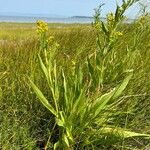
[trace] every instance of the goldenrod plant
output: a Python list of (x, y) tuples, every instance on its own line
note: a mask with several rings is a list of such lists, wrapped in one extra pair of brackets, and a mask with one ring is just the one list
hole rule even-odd
[[(149, 148), (150, 120), (150, 50), (150, 17), (144, 9), (136, 20), (129, 20), (132, 22), (120, 21), (115, 31), (123, 34), (118, 36), (113, 44), (112, 51), (116, 52), (112, 63), (105, 61), (105, 73), (103, 81), (99, 85), (98, 73), (96, 67), (96, 56), (99, 52), (98, 39), (98, 35), (103, 48), (103, 40), (105, 35), (101, 29), (101, 20), (100, 23), (100, 30), (96, 29), (95, 25), (87, 24), (82, 24), (46, 23), (41, 21), (46, 27), (44, 40), (44, 44), (42, 47), (41, 33), (34, 32), (37, 30), (34, 23), (8, 23), (0, 22), (0, 95), (0, 150), (36, 150), (45, 149), (50, 150), (54, 148), (54, 144), (56, 149), (95, 150), (144, 150)], [(33, 82), (46, 99), (46, 107), (44, 107), (31, 86)], [(107, 102), (109, 96), (121, 86), (123, 82), (128, 84), (117, 99), (115, 95)], [(48, 83), (40, 65), (42, 62), (48, 71), (51, 68), (48, 74), (52, 80)], [(92, 76), (89, 70), (90, 64), (94, 70)], [(56, 109), (52, 92), (54, 95), (58, 109)], [(67, 131), (71, 131), (72, 138), (69, 138)], [(69, 149), (66, 145), (65, 140), (69, 142)], [(50, 104), (54, 108), (46, 109)], [(107, 27), (107, 19), (103, 22)], [(64, 124), (62, 125), (62, 118), (65, 118)], [(28, 76), (32, 83), (29, 83)], [(110, 51), (108, 56), (112, 53)]]
[[(54, 116), (55, 120), (53, 130), (58, 130), (58, 135), (51, 135), (57, 132), (52, 132), (49, 137), (45, 146), (45, 149), (48, 149), (48, 146), (51, 141), (52, 136), (57, 138), (57, 142), (53, 144), (53, 149), (56, 150), (91, 149), (95, 149), (95, 145), (103, 146), (98, 144), (102, 140), (106, 140), (109, 135), (118, 139), (122, 140), (127, 138), (140, 137), (149, 138), (150, 136), (147, 134), (142, 134), (134, 132), (120, 126), (116, 126), (113, 121), (116, 116), (120, 113), (117, 108), (120, 103), (122, 102), (120, 97), (123, 93), (133, 75), (133, 71), (129, 70), (125, 72), (115, 72), (114, 79), (116, 78), (117, 74), (124, 73), (124, 79), (120, 81), (114, 88), (110, 87), (107, 91), (103, 92), (99, 91), (101, 87), (105, 86), (106, 75), (110, 68), (111, 63), (113, 62), (114, 56), (117, 51), (114, 52), (113, 48), (118, 38), (122, 33), (117, 30), (118, 25), (123, 18), (123, 14), (127, 8), (131, 6), (135, 1), (131, 0), (125, 1), (123, 0), (122, 6), (117, 6), (116, 12), (115, 14), (111, 13), (107, 15), (107, 24), (99, 20), (95, 20), (95, 26), (97, 30), (103, 33), (102, 39), (104, 41), (100, 42), (99, 32), (98, 35), (98, 42), (99, 48), (96, 52), (96, 56), (88, 57), (82, 65), (78, 61), (72, 64), (74, 65), (73, 69), (74, 73), (68, 75), (61, 64), (59, 67), (55, 58), (57, 51), (59, 45), (55, 41), (52, 37), (48, 38), (47, 33), (47, 25), (45, 22), (41, 21), (37, 23), (37, 32), (39, 33), (40, 45), (40, 52), (38, 56), (40, 66), (48, 85), (49, 97), (44, 95), (44, 91), (41, 90), (29, 77), (30, 84), (40, 101), (50, 112)], [(85, 71), (86, 65), (88, 65), (88, 69), (89, 70)], [(113, 69), (111, 69), (111, 73), (113, 74)], [(96, 13), (96, 19), (98, 14)]]

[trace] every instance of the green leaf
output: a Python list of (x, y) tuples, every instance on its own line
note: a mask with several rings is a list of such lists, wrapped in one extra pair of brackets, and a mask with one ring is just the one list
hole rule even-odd
[(56, 118), (56, 122), (58, 126), (64, 127), (64, 122), (61, 120)]
[(102, 24), (102, 28), (104, 33), (108, 36), (108, 34), (109, 32), (107, 28), (103, 22), (101, 22)]
[(105, 94), (100, 97), (101, 98), (96, 99), (95, 103), (92, 109), (93, 112), (96, 112), (94, 113), (96, 117), (101, 111), (102, 110), (104, 110), (106, 108), (107, 104), (113, 103), (115, 99), (116, 99), (121, 95), (123, 91), (126, 87), (132, 76), (133, 72), (130, 72), (129, 74), (118, 87), (114, 89), (108, 93)]
[(128, 84), (133, 74), (133, 71), (129, 72), (128, 76), (124, 79), (122, 83), (117, 87), (112, 98), (112, 100), (113, 100), (119, 97), (122, 93)]
[(119, 12), (120, 8), (117, 3), (117, 6), (115, 14), (115, 23), (118, 22), (119, 16)]
[(59, 111), (60, 117), (63, 123), (65, 124), (65, 117), (64, 119), (63, 111)]
[(40, 66), (47, 79), (48, 79), (48, 74), (47, 69), (44, 64), (40, 56), (38, 56), (39, 60)]
[(84, 90), (82, 89), (80, 89), (80, 94), (78, 98), (76, 99), (74, 105), (73, 103), (73, 107), (72, 111), (73, 113), (76, 112), (77, 113), (78, 111), (79, 113), (82, 108), (83, 108), (84, 104), (84, 97), (83, 99), (84, 95)]
[(62, 71), (63, 83), (64, 95), (65, 99), (65, 103), (66, 109), (68, 107), (69, 109), (69, 103), (67, 95), (67, 84), (65, 75), (63, 69)]
[(56, 64), (56, 60), (54, 63), (54, 68), (53, 73), (54, 71), (54, 76), (55, 88), (55, 92), (56, 90), (58, 85), (57, 84), (57, 73)]
[(53, 114), (57, 117), (57, 114), (54, 108), (53, 107), (48, 101), (43, 94), (33, 82), (29, 79), (31, 86), (39, 99), (42, 104)]
[(143, 134), (130, 131), (127, 130), (122, 128), (109, 127), (106, 127), (102, 128), (102, 133), (105, 134), (110, 134), (108, 133), (113, 134), (116, 136), (119, 136), (123, 138), (127, 138), (138, 137), (150, 138), (150, 135), (146, 134)]
[(102, 110), (106, 107), (106, 105), (108, 102), (112, 97), (114, 93), (114, 90), (113, 90), (111, 91), (110, 92), (105, 94), (100, 97), (101, 98), (96, 99), (94, 106), (92, 109), (93, 112), (96, 112), (94, 113), (96, 117), (101, 111)]
[(70, 147), (69, 141), (66, 135), (64, 133), (63, 135), (63, 139), (68, 148)]
[(66, 128), (66, 132), (68, 139), (72, 142), (73, 142), (73, 138), (71, 132), (68, 128)]
[(94, 73), (94, 68), (90, 62), (90, 58), (87, 58), (88, 69), (90, 74), (91, 74), (91, 77)]
[(54, 150), (58, 150), (59, 146), (60, 146), (60, 142), (59, 141), (55, 143), (54, 146)]
[(78, 75), (77, 73), (78, 78), (78, 82), (80, 83), (78, 83), (81, 87), (83, 80), (83, 73), (81, 67), (79, 65), (78, 71)]

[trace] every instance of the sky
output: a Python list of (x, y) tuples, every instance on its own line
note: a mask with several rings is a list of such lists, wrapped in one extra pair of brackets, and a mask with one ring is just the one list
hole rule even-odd
[[(96, 8), (99, 4), (104, 3), (105, 3), (105, 7), (104, 5), (103, 8), (102, 15), (104, 16), (106, 13), (114, 10), (116, 5), (116, 1), (118, 1), (119, 4), (122, 1), (120, 0), (0, 0), (0, 15), (5, 14), (10, 15), (14, 13), (19, 14), (39, 14), (43, 15), (62, 16), (66, 17), (71, 16), (93, 16), (94, 14), (94, 8)], [(136, 5), (135, 5), (130, 9), (128, 10), (126, 14), (131, 18), (133, 18), (137, 13), (139, 9), (140, 8)], [(143, 0), (146, 1), (149, 3), (150, 0)]]

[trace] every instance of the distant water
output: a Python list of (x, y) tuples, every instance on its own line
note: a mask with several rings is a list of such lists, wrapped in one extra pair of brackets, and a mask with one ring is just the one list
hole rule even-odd
[(0, 22), (16, 22), (20, 23), (18, 22), (23, 23), (34, 23), (38, 20), (43, 20), (49, 23), (90, 23), (94, 20), (91, 18), (86, 18), (72, 17), (68, 18), (70, 17), (66, 18), (57, 18), (41, 17), (34, 17), (18, 16), (0, 16)]

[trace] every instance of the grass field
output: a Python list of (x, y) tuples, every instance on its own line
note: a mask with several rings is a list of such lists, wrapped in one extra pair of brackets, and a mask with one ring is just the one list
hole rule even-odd
[[(103, 77), (104, 81), (100, 81), (102, 86), (94, 88), (94, 77), (93, 77), (97, 70), (92, 74), (90, 71), (91, 79), (88, 79), (89, 75), (85, 65), (87, 63), (87, 57), (91, 58), (91, 65), (94, 65), (94, 58), (95, 52), (99, 48), (97, 44), (97, 31), (89, 24), (48, 24), (49, 29), (47, 32), (47, 37), (52, 36), (59, 45), (56, 53), (54, 57), (57, 63), (58, 83), (64, 85), (61, 81), (61, 71), (62, 67), (66, 76), (67, 84), (69, 88), (67, 94), (68, 98), (72, 94), (73, 98), (75, 93), (70, 90), (74, 85), (75, 78), (73, 74), (73, 68), (81, 64), (84, 76), (82, 82), (91, 87), (86, 92), (84, 99), (88, 98), (91, 102), (101, 94), (108, 92), (121, 83), (125, 77), (125, 73), (129, 70), (133, 69), (133, 75), (126, 88), (118, 99), (119, 99), (117, 106), (111, 110), (111, 116), (103, 125), (107, 122), (108, 125), (112, 125), (115, 129), (119, 128), (128, 129), (135, 132), (145, 134), (150, 134), (150, 50), (150, 21), (147, 17), (142, 23), (138, 21), (131, 24), (122, 24), (117, 28), (123, 33), (113, 45), (113, 49), (115, 52), (115, 59), (106, 66), (105, 76)], [(52, 149), (54, 144), (58, 141), (60, 132), (55, 124), (55, 118), (39, 101), (36, 95), (30, 85), (28, 77), (38, 86), (51, 102), (52, 100), (52, 96), (49, 91), (49, 89), (39, 65), (37, 53), (39, 55), (40, 43), (39, 37), (36, 31), (36, 24), (14, 23), (0, 23), (0, 107), (0, 149), (5, 150), (21, 150)], [(114, 137), (113, 131), (105, 134), (102, 136), (97, 124), (98, 120), (95, 124), (92, 124), (90, 128), (87, 128), (77, 134), (77, 131), (72, 133), (75, 142), (68, 148), (63, 147), (58, 149), (95, 149), (93, 150), (106, 149), (123, 150), (130, 149), (134, 150), (144, 149), (150, 144), (150, 140), (137, 137), (125, 138), (119, 137)], [(48, 53), (52, 53), (54, 48), (50, 48)], [(65, 87), (58, 86), (58, 90)], [(102, 113), (101, 120), (106, 113)], [(104, 36), (100, 34), (101, 38)], [(107, 111), (109, 113), (109, 106)], [(60, 95), (62, 94), (60, 90)]]

